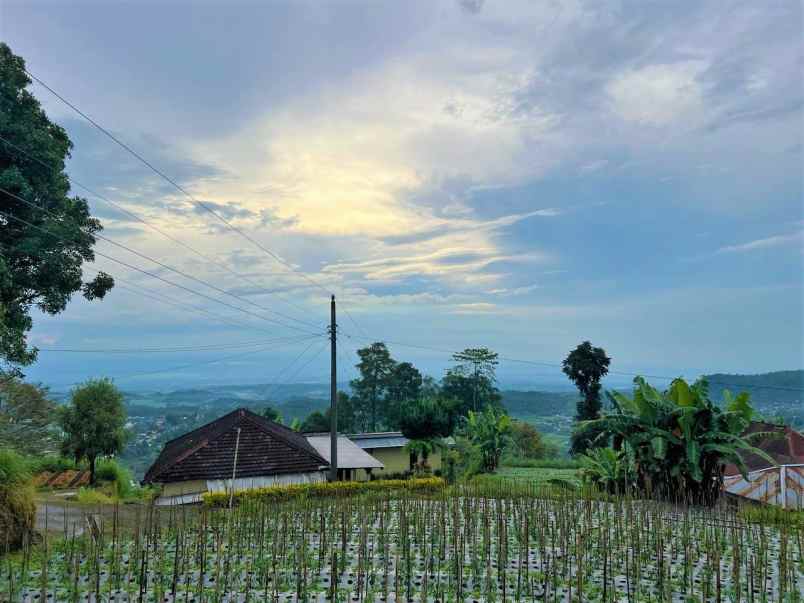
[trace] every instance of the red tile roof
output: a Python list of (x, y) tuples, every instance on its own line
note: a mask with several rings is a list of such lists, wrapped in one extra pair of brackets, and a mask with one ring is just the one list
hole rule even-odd
[(318, 471), (328, 466), (328, 462), (316, 452), (303, 436), (288, 428), (264, 418), (246, 409), (238, 409), (214, 421), (166, 443), (160, 455), (145, 475), (144, 483), (166, 483), (191, 480), (232, 479), (238, 427), (240, 431), (235, 478), (246, 478), (291, 473), (305, 473)]
[[(748, 435), (769, 432), (768, 435), (760, 436), (754, 438), (748, 437), (749, 444), (762, 450), (773, 459), (779, 465), (804, 464), (804, 436), (791, 427), (762, 422), (752, 422), (744, 434)], [(748, 467), (749, 471), (753, 471), (768, 468), (772, 466), (766, 459), (755, 454), (747, 453), (742, 453), (743, 459)], [(739, 473), (739, 469), (732, 464), (726, 466), (725, 475), (733, 475)]]

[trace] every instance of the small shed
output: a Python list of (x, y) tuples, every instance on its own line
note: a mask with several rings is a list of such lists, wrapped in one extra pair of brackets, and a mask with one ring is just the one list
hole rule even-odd
[[(338, 480), (367, 480), (373, 471), (385, 469), (383, 463), (361, 448), (346, 436), (339, 435), (337, 439)], [(331, 464), (331, 440), (329, 434), (319, 433), (305, 434), (306, 439), (327, 462)]]
[(325, 481), (329, 463), (302, 435), (284, 426), (241, 408), (165, 444), (158, 458), (146, 473), (143, 483), (160, 485), (162, 489), (156, 503), (163, 505), (181, 504), (199, 502), (204, 492), (228, 492), (275, 485), (297, 484)]
[[(382, 477), (402, 474), (413, 470), (415, 461), (411, 456), (406, 447), (410, 440), (400, 432), (374, 432), (370, 433), (361, 433), (349, 435), (349, 439), (366, 452), (384, 464), (383, 469), (372, 471), (373, 476)], [(435, 450), (428, 458), (428, 464), (433, 471), (440, 470), (442, 465), (441, 452)], [(363, 476), (359, 470), (357, 479), (363, 479)]]
[(767, 459), (755, 454), (744, 454), (743, 459), (748, 468), (747, 479), (742, 476), (735, 465), (727, 465), (724, 471), (724, 489), (727, 493), (756, 501), (791, 509), (804, 509), (804, 436), (790, 427), (761, 422), (753, 422), (746, 431), (745, 435), (754, 437), (749, 439), (752, 445), (762, 450), (776, 462), (770, 464)]

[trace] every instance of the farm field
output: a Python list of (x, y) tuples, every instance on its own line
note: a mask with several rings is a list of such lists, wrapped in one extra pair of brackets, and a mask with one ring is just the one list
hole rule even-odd
[(654, 503), (620, 499), (609, 503), (510, 483), (500, 489), (461, 487), (430, 497), (396, 494), (390, 497), (306, 499), (284, 502), (247, 501), (234, 509), (140, 508), (141, 516), (129, 527), (121, 527), (114, 517), (101, 520), (96, 533), (66, 534), (0, 560), (0, 600), (25, 601), (317, 601), (498, 601), (804, 601), (804, 535), (801, 528), (748, 525), (727, 511), (680, 509)]

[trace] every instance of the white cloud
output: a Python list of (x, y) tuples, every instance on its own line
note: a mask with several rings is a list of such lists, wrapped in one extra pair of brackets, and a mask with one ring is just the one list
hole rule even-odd
[(800, 249), (804, 241), (804, 229), (800, 231), (788, 234), (781, 234), (755, 240), (745, 243), (721, 247), (716, 253), (739, 253), (765, 249), (794, 244), (798, 244)]
[(682, 118), (688, 118), (700, 111), (703, 105), (703, 96), (701, 88), (696, 78), (707, 66), (703, 61), (686, 61), (677, 63), (649, 65), (638, 69), (629, 69), (621, 73), (609, 82), (606, 88), (613, 112), (626, 121), (655, 126), (664, 126)]

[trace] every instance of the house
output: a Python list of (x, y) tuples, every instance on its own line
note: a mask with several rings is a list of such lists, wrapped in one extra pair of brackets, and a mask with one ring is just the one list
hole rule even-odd
[(804, 509), (804, 436), (790, 427), (761, 422), (752, 422), (745, 434), (753, 446), (765, 452), (776, 464), (772, 464), (764, 457), (751, 453), (743, 453), (743, 459), (748, 469), (748, 479), (743, 478), (736, 466), (732, 464), (726, 466), (724, 470), (724, 490), (729, 494), (792, 509)]
[[(337, 440), (338, 470), (338, 480), (356, 480), (363, 481), (368, 480), (375, 470), (383, 471), (384, 467), (383, 463), (365, 451), (346, 436), (340, 435)], [(305, 434), (306, 439), (327, 462), (331, 463), (331, 439), (329, 433)]]
[(319, 482), (326, 480), (329, 463), (304, 436), (284, 426), (241, 408), (165, 444), (158, 458), (146, 473), (143, 483), (160, 485), (163, 490), (155, 503), (165, 505), (199, 502), (204, 492), (221, 492), (277, 485)]
[[(383, 464), (383, 469), (375, 470), (370, 474), (375, 477), (383, 477), (400, 474), (410, 471), (414, 468), (415, 460), (406, 448), (409, 441), (401, 432), (374, 432), (348, 435), (349, 439), (366, 452)], [(433, 471), (440, 470), (442, 463), (440, 451), (434, 451), (428, 458), (428, 464)], [(357, 470), (355, 479), (368, 479), (368, 474)]]

